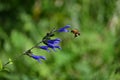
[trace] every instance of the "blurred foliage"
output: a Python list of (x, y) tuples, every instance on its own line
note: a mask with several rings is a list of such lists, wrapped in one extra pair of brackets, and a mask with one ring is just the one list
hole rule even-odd
[(1, 60), (0, 62), (0, 71), (1, 71), (3, 66), (2, 65)]
[[(0, 0), (0, 61), (1, 59), (0, 66), (0, 80), (120, 80), (120, 63), (119, 65), (120, 57), (120, 23), (119, 25), (120, 19), (120, 5), (119, 7), (120, 0)], [(72, 34), (68, 33), (62, 33), (55, 35), (62, 39), (62, 44), (61, 42), (62, 49), (61, 51), (53, 52), (50, 54), (42, 50), (33, 50), (39, 55), (44, 55), (47, 57), (47, 61), (43, 61), (41, 65), (36, 61), (26, 56), (21, 57), (17, 60), (12, 63), (14, 64), (7, 65), (7, 68), (3, 69), (1, 66), (11, 59), (11, 60), (16, 56), (22, 54), (26, 50), (32, 47), (36, 43), (40, 41), (45, 35), (48, 32), (54, 27), (58, 28), (66, 25), (69, 24), (72, 26), (72, 29), (77, 28), (81, 33), (80, 37), (74, 39)]]

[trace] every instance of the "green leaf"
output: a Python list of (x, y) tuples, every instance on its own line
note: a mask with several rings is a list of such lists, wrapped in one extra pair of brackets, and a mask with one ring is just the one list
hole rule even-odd
[(1, 60), (0, 61), (0, 72), (2, 70), (3, 66)]
[(13, 59), (9, 58), (9, 62), (11, 63), (8, 64), (13, 64), (12, 60)]

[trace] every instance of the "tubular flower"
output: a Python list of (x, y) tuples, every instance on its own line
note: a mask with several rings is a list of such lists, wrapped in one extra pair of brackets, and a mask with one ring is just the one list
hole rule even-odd
[(46, 57), (44, 56), (40, 56), (32, 54), (29, 56), (31, 57), (39, 62), (40, 62), (40, 59), (46, 60)]
[(61, 40), (62, 39), (57, 38), (56, 39), (48, 40), (47, 40), (45, 44), (47, 45), (45, 46), (38, 46), (38, 48), (45, 50), (48, 52), (50, 52), (49, 48), (54, 49), (52, 50), (56, 51), (55, 48), (61, 49), (61, 46), (60, 48), (59, 44)]
[(59, 32), (68, 32), (70, 31), (66, 29), (71, 27), (69, 26), (71, 25), (68, 25), (64, 26), (64, 27), (57, 30)]
[(60, 43), (61, 39), (57, 38), (56, 39), (50, 40), (49, 40), (46, 42), (52, 44), (56, 45)]
[(38, 46), (38, 48), (45, 50), (48, 52), (50, 52), (50, 49), (49, 51), (48, 46)]
[(61, 40), (58, 38), (52, 40), (48, 40), (47, 46), (55, 51), (56, 51), (55, 48), (61, 49), (61, 46), (60, 48), (59, 44)]
[(55, 48), (61, 49), (61, 47), (57, 45), (52, 44), (48, 44), (48, 47), (54, 50), (55, 51), (56, 51)]

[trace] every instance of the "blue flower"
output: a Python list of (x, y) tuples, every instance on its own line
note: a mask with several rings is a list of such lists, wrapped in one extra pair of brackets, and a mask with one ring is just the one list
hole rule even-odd
[(55, 48), (61, 49), (61, 46), (60, 48), (59, 44), (61, 40), (62, 39), (57, 38), (56, 39), (48, 40), (46, 46), (38, 46), (38, 48), (45, 50), (49, 52), (50, 52), (49, 48), (54, 49), (52, 50), (56, 51)]
[(62, 39), (57, 38), (56, 39), (50, 40), (48, 40), (47, 46), (55, 51), (56, 51), (55, 48), (61, 49), (61, 46), (60, 48), (59, 44), (61, 40)]
[(48, 46), (38, 46), (38, 48), (45, 50), (48, 52), (50, 52), (50, 49), (49, 51)]
[(59, 32), (68, 32), (70, 31), (66, 29), (71, 27), (69, 26), (71, 25), (66, 25), (66, 26), (57, 30)]
[(39, 62), (40, 62), (40, 59), (46, 60), (46, 57), (44, 56), (40, 56), (32, 54), (29, 56), (31, 57)]
[(60, 43), (61, 39), (57, 38), (56, 39), (50, 40), (47, 41), (48, 45), (49, 43), (52, 44), (56, 45)]
[(55, 51), (56, 51), (55, 48), (61, 49), (61, 47), (57, 45), (52, 44), (48, 44), (48, 47), (54, 50)]

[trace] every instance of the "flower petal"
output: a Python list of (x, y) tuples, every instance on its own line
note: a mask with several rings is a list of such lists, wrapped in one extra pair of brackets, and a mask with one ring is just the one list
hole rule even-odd
[(47, 43), (49, 44), (47, 46), (50, 48), (54, 48), (54, 44)]
[(31, 57), (39, 62), (40, 62), (40, 59), (46, 60), (46, 57), (44, 56), (40, 56), (32, 54)]
[(55, 46), (55, 48), (57, 48), (61, 50), (62, 48), (59, 46)]
[(49, 51), (48, 46), (38, 46), (39, 48), (47, 51), (48, 52), (50, 52), (50, 49)]
[(72, 26), (69, 25), (67, 25), (63, 28), (70, 28)]
[(61, 49), (62, 48), (58, 45), (50, 44), (49, 42), (48, 47), (50, 48), (55, 51), (56, 51), (55, 48)]
[(48, 43), (48, 47), (54, 50), (55, 51), (56, 51), (55, 48), (54, 44), (52, 44)]
[(58, 45), (60, 42), (61, 41), (54, 41), (50, 40), (49, 39), (48, 44)]
[(51, 43), (49, 44), (58, 45), (60, 43), (61, 39), (57, 38), (56, 39), (50, 40), (48, 40), (48, 44)]
[(71, 27), (69, 26), (71, 25), (66, 25), (65, 27), (58, 29), (58, 32), (68, 32), (70, 31), (66, 29)]
[(57, 41), (61, 41), (61, 39), (59, 38), (57, 38), (53, 40)]

